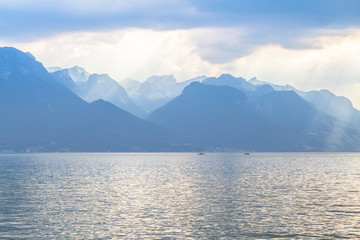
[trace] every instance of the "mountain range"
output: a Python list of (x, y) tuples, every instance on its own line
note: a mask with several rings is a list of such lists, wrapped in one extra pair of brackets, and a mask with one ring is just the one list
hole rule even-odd
[(169, 129), (185, 138), (190, 142), (195, 143), (204, 147), (239, 150), (270, 151), (335, 151), (339, 149), (346, 151), (351, 151), (359, 148), (360, 134), (359, 129), (344, 124), (329, 115), (317, 111), (313, 105), (307, 102), (293, 91), (276, 91), (260, 86), (252, 92), (247, 94), (234, 88), (226, 86), (218, 86), (194, 83), (186, 87), (181, 95), (149, 115), (148, 120)]
[(337, 96), (329, 91), (328, 90), (312, 91), (306, 92), (298, 90), (288, 85), (282, 86), (277, 85), (266, 82), (260, 81), (254, 78), (249, 80), (249, 82), (255, 85), (269, 85), (278, 91), (294, 91), (305, 100), (314, 105), (315, 108), (319, 111), (327, 114), (334, 117), (347, 124), (356, 125), (354, 126), (360, 127), (360, 111), (354, 108), (350, 100), (342, 96)]
[(98, 100), (91, 103), (86, 102), (52, 77), (46, 70), (43, 65), (27, 54), (13, 48), (0, 48), (0, 145), (0, 150), (17, 152), (32, 151), (152, 151), (168, 150), (172, 139), (164, 129), (141, 119), (103, 100)]
[(142, 83), (132, 79), (127, 79), (119, 83), (105, 74), (89, 74), (85, 69), (78, 67), (67, 69), (53, 68), (48, 71), (32, 55), (10, 47), (0, 48), (0, 152), (48, 151), (254, 151), (360, 151), (360, 115), (348, 99), (336, 96), (327, 90), (303, 92), (289, 86), (279, 86), (253, 79), (248, 80), (224, 74), (217, 78), (202, 76), (179, 83), (172, 75), (162, 76), (152, 76)]
[(191, 79), (181, 82), (177, 82), (173, 75), (166, 75), (162, 76), (152, 76), (147, 79), (142, 83), (132, 79), (126, 79), (120, 83), (125, 87), (129, 95), (137, 105), (149, 113), (164, 105), (171, 100), (181, 94), (183, 89), (192, 82), (197, 81), (201, 81), (206, 78), (206, 76), (202, 76)]
[(116, 106), (129, 112), (137, 116), (142, 117), (146, 116), (146, 112), (136, 105), (128, 95), (125, 89), (117, 82), (111, 78), (106, 74), (89, 74), (85, 69), (75, 66), (75, 67), (68, 69), (57, 70), (51, 74), (57, 82), (61, 83), (82, 99), (88, 102), (92, 102), (96, 100), (102, 99), (106, 101), (110, 102)]

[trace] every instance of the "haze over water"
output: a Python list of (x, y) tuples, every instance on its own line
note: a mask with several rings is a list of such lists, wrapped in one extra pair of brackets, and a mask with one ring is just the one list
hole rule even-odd
[(238, 153), (210, 153), (200, 157), (194, 153), (153, 153), (69, 154), (22, 154), (0, 155), (0, 239), (112, 239), (116, 238), (137, 239), (191, 238), (206, 239), (233, 238), (360, 238), (360, 154), (336, 153), (255, 153), (248, 156)]

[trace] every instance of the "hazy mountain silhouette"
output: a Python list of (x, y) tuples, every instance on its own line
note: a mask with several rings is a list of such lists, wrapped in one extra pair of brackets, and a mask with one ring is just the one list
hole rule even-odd
[(262, 95), (266, 94), (272, 91), (276, 90), (271, 86), (269, 84), (255, 85), (252, 84), (245, 79), (241, 77), (237, 78), (229, 74), (223, 74), (217, 78), (213, 77), (204, 79), (201, 83), (206, 85), (223, 86), (227, 86), (235, 88), (239, 90), (244, 93), (247, 97), (249, 101), (253, 101), (252, 100), (257, 98)]
[(181, 82), (177, 82), (173, 75), (165, 75), (161, 76), (152, 76), (142, 83), (135, 80), (129, 79), (125, 79), (123, 84), (129, 95), (134, 102), (145, 111), (149, 113), (160, 107), (164, 105), (168, 102), (181, 94), (184, 88), (192, 82), (196, 81), (200, 81), (206, 78), (205, 76), (202, 76), (185, 81)]
[(207, 85), (224, 86), (228, 86), (233, 87), (240, 90), (244, 91), (251, 91), (255, 90), (256, 87), (252, 84), (247, 81), (245, 80), (247, 79), (241, 78), (242, 77), (237, 78), (229, 74), (223, 74), (217, 78), (215, 77), (210, 77), (203, 80), (202, 83)]
[(303, 98), (314, 105), (319, 111), (326, 113), (338, 119), (347, 124), (351, 124), (355, 126), (360, 127), (360, 111), (354, 108), (350, 100), (346, 98), (341, 96), (337, 96), (327, 90), (322, 90), (318, 91), (303, 92), (299, 94), (303, 97)]
[[(178, 95), (181, 89), (191, 82), (180, 95), (149, 115), (148, 121), (142, 120), (108, 102), (100, 99), (89, 104), (74, 93), (78, 91), (93, 96), (99, 95), (106, 96), (111, 89), (121, 92), (121, 88), (106, 75), (91, 75), (79, 68), (49, 74), (43, 66), (32, 55), (13, 48), (0, 48), (0, 151), (165, 151), (216, 150), (293, 151), (360, 151), (360, 130), (353, 125), (349, 125), (317, 110), (325, 107), (325, 102), (335, 98), (327, 92), (310, 92), (307, 97), (320, 106), (316, 106), (306, 101), (294, 91), (276, 91), (278, 87), (265, 84), (254, 85), (243, 79), (224, 74), (218, 78), (206, 78), (204, 84), (191, 80), (180, 84), (174, 80), (154, 78), (149, 80), (144, 84), (131, 83), (134, 92), (141, 90), (143, 95), (152, 100)], [(352, 104), (345, 100), (339, 104), (339, 111), (344, 109), (340, 106), (347, 105), (351, 111)], [(162, 92), (167, 85), (169, 91)]]
[(331, 116), (318, 112), (314, 107), (292, 91), (270, 91), (263, 91), (255, 97), (249, 98), (242, 92), (232, 87), (207, 85), (197, 83), (193, 83), (185, 88), (182, 94), (161, 108), (153, 112), (148, 119), (153, 122), (170, 129), (177, 134), (187, 137), (188, 141), (196, 143), (208, 148), (226, 148), (261, 151), (350, 151), (359, 150), (360, 137), (359, 130), (343, 125)]
[(85, 102), (64, 86), (56, 82), (41, 64), (27, 54), (13, 48), (0, 48), (0, 105), (1, 109), (0, 116), (0, 150), (25, 151), (129, 151), (167, 150), (171, 141), (163, 129), (138, 118), (122, 110), (107, 102), (101, 100), (91, 103)]
[(298, 90), (293, 87), (288, 85), (284, 86), (269, 83), (257, 80), (258, 79), (254, 78), (247, 81), (257, 86), (262, 86), (269, 85), (277, 91), (287, 91), (292, 90), (296, 92), (300, 96), (307, 101), (313, 104), (318, 111), (325, 113), (336, 118), (346, 124), (350, 124), (355, 126), (360, 127), (360, 111), (354, 108), (350, 100), (345, 97), (341, 96), (337, 96), (328, 90), (312, 91), (307, 92)]
[(131, 113), (139, 117), (145, 117), (146, 112), (136, 105), (130, 98), (127, 94), (125, 89), (117, 82), (111, 78), (106, 74), (89, 74), (85, 69), (75, 66), (76, 67), (61, 70), (51, 73), (58, 82), (63, 84), (70, 89), (70, 90), (83, 99), (88, 102), (92, 102), (96, 100), (102, 99), (106, 101), (110, 102), (118, 107)]

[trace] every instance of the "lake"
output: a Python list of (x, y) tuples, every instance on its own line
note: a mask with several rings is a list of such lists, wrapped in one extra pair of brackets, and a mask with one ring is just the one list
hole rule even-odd
[(202, 156), (195, 153), (55, 153), (51, 154), (0, 154), (0, 239), (182, 239), (219, 239), (320, 238), (324, 239), (343, 238), (360, 238), (360, 153), (253, 153), (249, 156), (239, 153), (207, 153)]

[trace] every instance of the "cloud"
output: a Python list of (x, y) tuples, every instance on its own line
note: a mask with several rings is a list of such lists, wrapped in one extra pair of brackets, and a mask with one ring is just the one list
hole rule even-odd
[(77, 1), (61, 0), (48, 1), (44, 0), (32, 0), (28, 1), (20, 0), (8, 1), (0, 0), (0, 34), (3, 38), (20, 41), (34, 40), (48, 36), (77, 31), (108, 31), (136, 27), (152, 29), (176, 29), (185, 27), (196, 21), (198, 13), (186, 1), (174, 0), (163, 1), (159, 0), (148, 1), (144, 0), (125, 0), (121, 1), (113, 0), (81, 0)]
[[(330, 35), (318, 36), (311, 41), (317, 44), (317, 48), (307, 49), (291, 49), (282, 47), (279, 45), (266, 45), (259, 48), (250, 55), (238, 60), (238, 66), (247, 66), (244, 70), (248, 74), (264, 74), (270, 80), (274, 82), (296, 84), (306, 89), (313, 88), (319, 88), (324, 83), (334, 86), (359, 82), (360, 78), (360, 71), (356, 63), (360, 61), (360, 29), (345, 30), (344, 33), (337, 35)], [(286, 79), (285, 76), (293, 76)]]
[(116, 0), (79, 0), (75, 1), (69, 0), (54, 0), (50, 1), (46, 0), (14, 0), (10, 1), (4, 0), (0, 0), (0, 6), (1, 6), (10, 10), (19, 10), (31, 12), (60, 12), (78, 15), (91, 15), (119, 13), (123, 13), (127, 11), (134, 11), (134, 9), (141, 10), (148, 8), (153, 9), (153, 5), (166, 7), (177, 6), (181, 5), (181, 1), (172, 0), (166, 1), (154, 0), (150, 1), (142, 0), (124, 0), (120, 1)]
[(253, 53), (245, 57), (238, 59), (227, 65), (227, 70), (236, 75), (241, 75), (247, 78), (256, 77), (266, 81), (283, 85), (288, 84), (292, 85), (302, 90), (328, 89), (339, 95), (343, 95), (351, 99), (356, 107), (360, 110), (360, 101), (358, 92), (360, 85), (360, 68), (357, 66), (360, 61), (360, 29), (348, 29), (343, 31), (332, 32), (328, 35), (318, 36), (311, 40), (309, 39), (303, 40), (312, 42), (316, 44), (316, 48), (306, 49), (295, 49), (285, 48), (279, 45), (265, 45), (256, 49)]
[(248, 38), (249, 38), (249, 32), (247, 29), (235, 28), (199, 28), (188, 30), (191, 40), (196, 43), (196, 48), (195, 50), (202, 59), (211, 63), (219, 64), (226, 63), (243, 56), (250, 54), (259, 43), (259, 41), (250, 42)]
[(288, 47), (297, 47), (302, 46), (295, 40), (300, 36), (302, 37), (317, 29), (340, 29), (360, 26), (360, 2), (356, 0), (325, 0), (309, 1), (287, 0), (240, 0), (236, 1), (228, 0), (151, 0), (80, 0), (76, 1), (64, 0), (55, 0), (51, 1), (43, 0), (0, 0), (0, 35), (4, 38), (20, 41), (32, 40), (46, 36), (55, 35), (75, 31), (111, 31), (130, 28), (143, 28), (161, 30), (195, 29), (202, 28), (228, 28), (232, 29), (239, 28), (247, 31), (248, 35), (241, 38), (243, 46), (267, 43), (274, 44), (278, 43)]
[(198, 75), (218, 73), (211, 70), (211, 64), (201, 59), (196, 50), (196, 43), (191, 38), (191, 31), (185, 30), (153, 31), (155, 30), (133, 28), (129, 29), (96, 33), (92, 32), (79, 32), (75, 33), (58, 35), (27, 43), (17, 42), (4, 42), (0, 44), (14, 46), (24, 51), (29, 51), (34, 54), (39, 61), (43, 62), (45, 66), (58, 66), (66, 68), (76, 65), (80, 65), (93, 73), (109, 73), (109, 75), (119, 81), (127, 77), (131, 77), (142, 81), (152, 75), (174, 74), (180, 80), (185, 80)]

